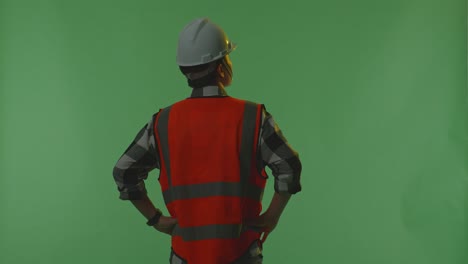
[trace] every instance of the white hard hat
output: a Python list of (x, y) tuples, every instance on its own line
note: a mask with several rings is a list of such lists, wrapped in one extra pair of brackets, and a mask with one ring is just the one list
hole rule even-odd
[(186, 25), (180, 34), (179, 37), (176, 61), (179, 66), (194, 66), (209, 63), (225, 56), (234, 50), (238, 46), (230, 41), (222, 28), (212, 22), (207, 18), (199, 18)]

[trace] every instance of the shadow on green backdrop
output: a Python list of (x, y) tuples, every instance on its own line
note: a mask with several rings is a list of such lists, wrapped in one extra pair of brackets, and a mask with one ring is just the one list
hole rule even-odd
[[(1, 165), (0, 171), (2, 220), (0, 262), (9, 264), (44, 263), (168, 263), (170, 238), (145, 226), (145, 220), (131, 204), (120, 200), (112, 175), (112, 167), (139, 130), (158, 109), (189, 96), (191, 91), (175, 63), (177, 37), (184, 25), (194, 18), (206, 16), (224, 28), (230, 38), (240, 46), (231, 56), (234, 68), (234, 82), (227, 90), (231, 96), (263, 103), (273, 115), (291, 145), (299, 152), (303, 165), (302, 182), (303, 190), (292, 198), (277, 228), (269, 237), (264, 249), (264, 263), (381, 264), (467, 264), (468, 228), (468, 128), (466, 68), (466, 1), (365, 1), (290, 1), (274, 3), (200, 1), (196, 2), (116, 1), (22, 1), (2, 0), (0, 13)], [(147, 181), (149, 196), (166, 214), (157, 180), (158, 171), (152, 171)], [(270, 172), (270, 178), (264, 198), (265, 209), (274, 191)]]

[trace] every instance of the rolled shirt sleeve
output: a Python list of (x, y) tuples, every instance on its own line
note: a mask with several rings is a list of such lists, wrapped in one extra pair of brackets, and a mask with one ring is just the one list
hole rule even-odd
[(271, 170), (274, 177), (274, 190), (278, 193), (283, 193), (296, 194), (302, 190), (300, 179), (302, 168), (301, 162), (299, 158), (299, 154), (290, 146), (279, 127), (270, 113), (264, 108), (262, 118), (262, 125), (260, 141), (261, 158), (263, 162), (263, 166), (268, 166)]
[(154, 137), (153, 126), (156, 114), (155, 116), (154, 114), (150, 121), (140, 130), (135, 138), (127, 149), (117, 162), (113, 170), (113, 177), (120, 193), (119, 198), (122, 200), (138, 200), (143, 198), (147, 193), (144, 180), (146, 180), (150, 171), (151, 171), (155, 168), (159, 168), (159, 161), (157, 153), (157, 149)]

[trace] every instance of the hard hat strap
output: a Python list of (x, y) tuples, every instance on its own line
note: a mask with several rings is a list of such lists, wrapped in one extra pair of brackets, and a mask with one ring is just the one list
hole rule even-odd
[(223, 63), (224, 67), (229, 75), (230, 75), (231, 78), (232, 76), (232, 69), (227, 63), (225, 58), (222, 59), (222, 65)]

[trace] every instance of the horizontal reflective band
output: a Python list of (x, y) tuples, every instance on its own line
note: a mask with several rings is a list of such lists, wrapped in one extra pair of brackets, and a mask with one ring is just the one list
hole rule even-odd
[(176, 225), (173, 231), (172, 236), (181, 236), (184, 241), (190, 241), (210, 239), (225, 239), (236, 238), (240, 237), (241, 232), (249, 229), (260, 233), (260, 229), (253, 227), (242, 225), (229, 224), (227, 225), (209, 225), (193, 227), (188, 227), (182, 228), (178, 225)]
[[(221, 182), (213, 182), (215, 183), (198, 184), (177, 186), (173, 186), (169, 189), (163, 192), (164, 200), (167, 204), (176, 200), (184, 199), (201, 198), (215, 196), (234, 196), (241, 197), (243, 196), (242, 192), (241, 183)], [(251, 184), (246, 184), (245, 196), (252, 199), (256, 201), (261, 201), (263, 190), (262, 188), (255, 186)]]

